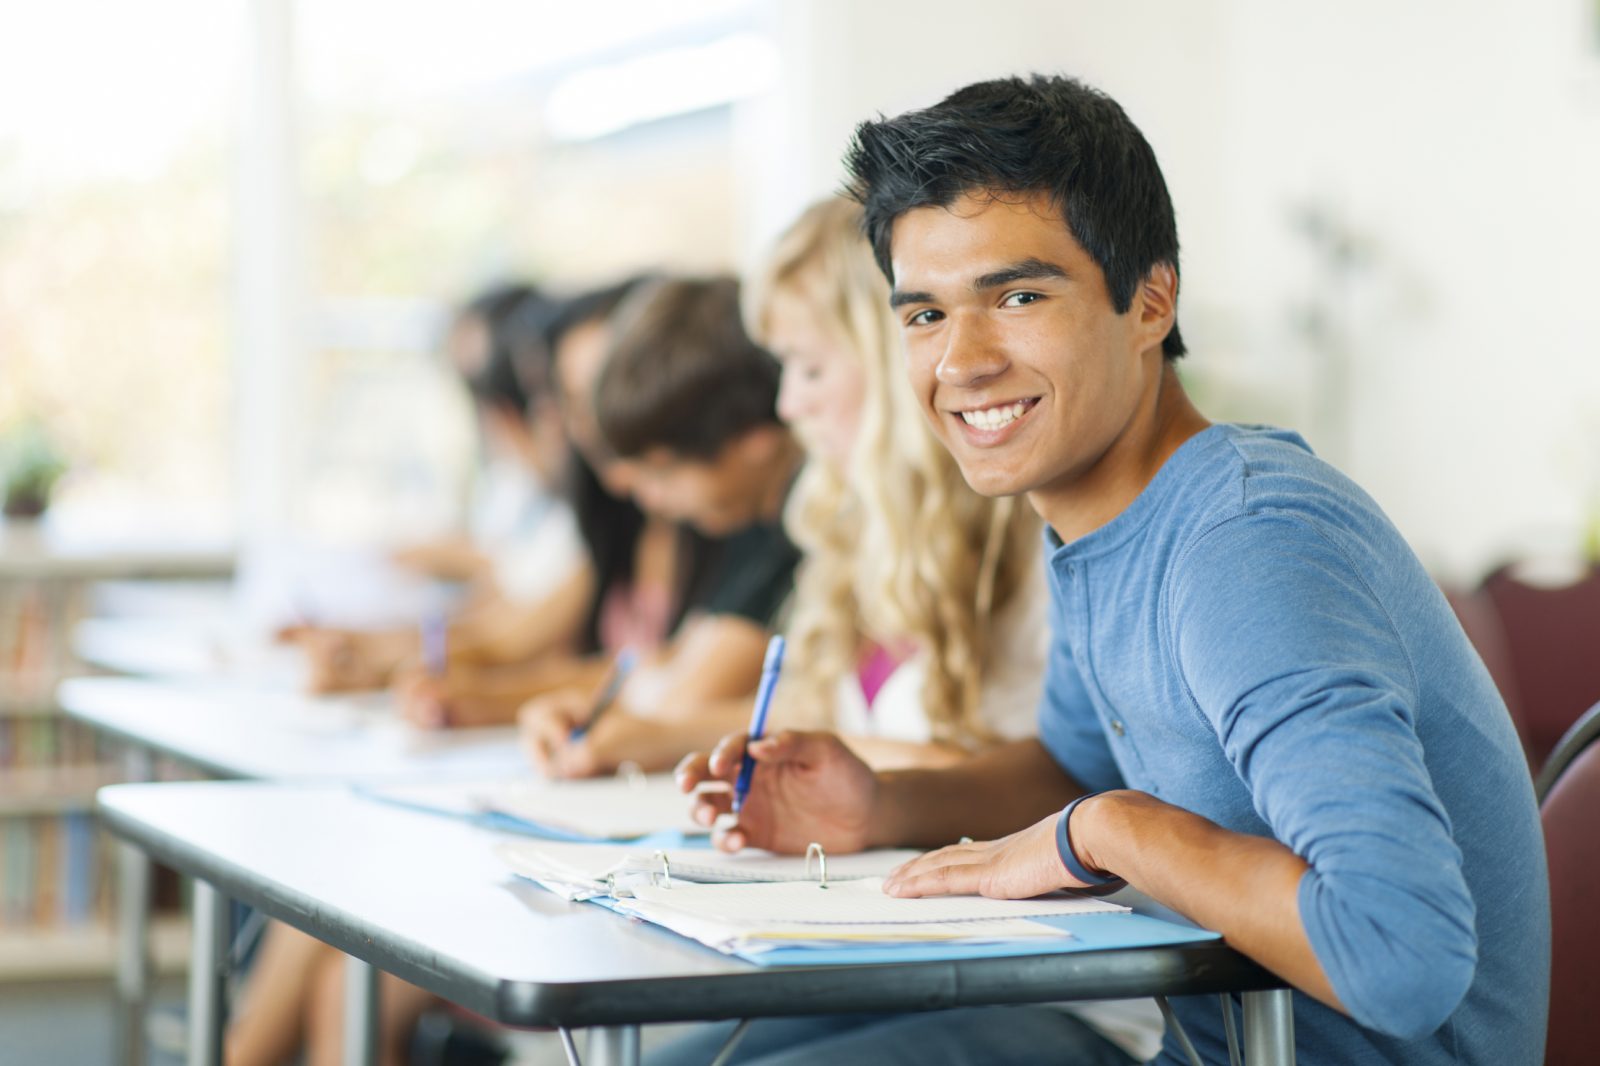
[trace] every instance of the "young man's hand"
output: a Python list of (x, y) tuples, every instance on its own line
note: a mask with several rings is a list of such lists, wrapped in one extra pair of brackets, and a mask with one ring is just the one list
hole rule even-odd
[(1059, 889), (1087, 887), (1068, 873), (1055, 845), (1058, 815), (1052, 815), (1021, 831), (995, 841), (961, 843), (930, 852), (899, 867), (884, 882), (884, 892), (894, 896), (978, 895), (1003, 899), (1026, 899)]
[[(877, 796), (877, 780), (871, 769), (833, 734), (786, 731), (747, 744), (756, 766), (748, 796), (734, 824), (718, 828), (713, 841), (727, 852), (754, 846), (781, 853), (803, 854), (814, 841), (835, 855), (859, 851), (880, 842), (872, 840), (871, 821)], [(748, 737), (738, 732), (723, 739), (712, 752), (687, 755), (677, 768), (678, 786), (687, 793), (710, 781), (732, 785), (738, 776)], [(728, 790), (700, 790), (695, 797), (694, 818), (701, 824), (710, 826), (720, 815), (731, 813), (732, 793)]]

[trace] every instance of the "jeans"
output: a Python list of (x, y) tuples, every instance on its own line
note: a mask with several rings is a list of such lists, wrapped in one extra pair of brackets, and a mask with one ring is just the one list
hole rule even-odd
[[(729, 1061), (731, 1066), (798, 1066), (823, 1062), (830, 1066), (949, 1066), (1057, 1063), (1067, 1066), (1130, 1066), (1134, 1059), (1079, 1019), (1048, 1006), (985, 1006), (915, 1014), (850, 1014), (754, 1020)], [(708, 1066), (734, 1028), (735, 1022), (712, 1023), (649, 1056), (645, 1066)]]

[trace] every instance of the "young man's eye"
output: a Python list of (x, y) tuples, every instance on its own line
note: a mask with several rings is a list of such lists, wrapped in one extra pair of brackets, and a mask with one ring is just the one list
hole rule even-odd
[(1002, 307), (1017, 307), (1029, 305), (1043, 298), (1042, 294), (1034, 292), (1024, 292), (1009, 293), (1002, 302)]
[(906, 319), (907, 326), (924, 326), (933, 324), (943, 317), (942, 312), (932, 309), (924, 309), (913, 314)]

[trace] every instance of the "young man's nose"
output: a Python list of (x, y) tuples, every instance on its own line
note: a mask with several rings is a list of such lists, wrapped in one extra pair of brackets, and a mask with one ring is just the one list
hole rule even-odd
[(944, 349), (935, 368), (936, 379), (942, 384), (957, 387), (968, 387), (980, 384), (1002, 372), (1010, 362), (981, 316), (952, 314), (947, 321)]

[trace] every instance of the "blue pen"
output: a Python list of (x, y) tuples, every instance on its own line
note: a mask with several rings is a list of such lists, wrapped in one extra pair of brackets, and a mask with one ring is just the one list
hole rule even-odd
[(440, 678), (447, 672), (447, 663), (448, 619), (442, 611), (431, 611), (424, 616), (420, 624), (420, 634), (421, 652), (424, 668), (429, 675)]
[(575, 742), (582, 739), (614, 701), (636, 662), (637, 656), (633, 648), (625, 647), (618, 654), (606, 679), (597, 693), (583, 722), (572, 729), (568, 739)]
[[(765, 731), (768, 713), (781, 668), (785, 647), (784, 636), (774, 634), (768, 645), (749, 730), (747, 743), (761, 739)], [(749, 791), (755, 767), (755, 761), (747, 752), (743, 756), (740, 770), (733, 788), (732, 809), (735, 814), (740, 812)]]

